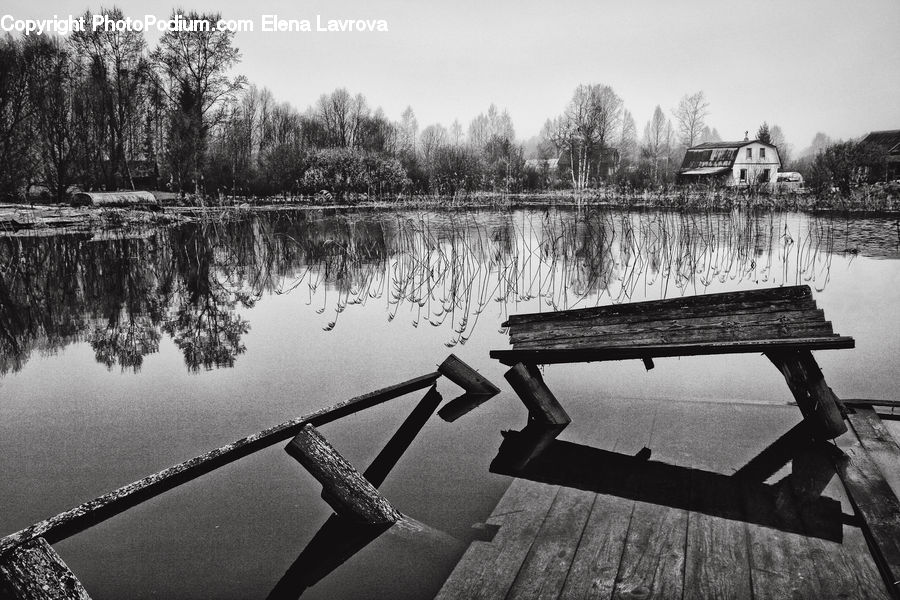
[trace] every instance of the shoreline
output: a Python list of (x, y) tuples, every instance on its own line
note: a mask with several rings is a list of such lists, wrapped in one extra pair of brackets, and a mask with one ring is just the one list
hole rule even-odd
[(589, 190), (580, 194), (569, 192), (554, 192), (519, 194), (479, 193), (459, 197), (413, 196), (394, 199), (351, 198), (340, 201), (320, 202), (315, 197), (285, 198), (228, 198), (222, 203), (207, 202), (202, 206), (172, 202), (176, 195), (166, 192), (150, 192), (157, 196), (163, 209), (152, 210), (141, 206), (108, 207), (16, 203), (0, 204), (0, 237), (25, 237), (71, 233), (138, 230), (197, 221), (227, 219), (253, 212), (300, 210), (459, 210), (541, 208), (612, 209), (693, 213), (739, 210), (751, 212), (794, 212), (845, 217), (887, 218), (900, 217), (900, 199), (889, 195), (876, 201), (870, 196), (850, 199), (841, 197), (814, 198), (807, 195), (749, 195), (718, 191), (707, 192), (685, 191), (627, 194)]

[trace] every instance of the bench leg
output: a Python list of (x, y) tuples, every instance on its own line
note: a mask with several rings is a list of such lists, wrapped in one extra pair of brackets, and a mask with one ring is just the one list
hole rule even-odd
[(507, 371), (504, 376), (528, 410), (530, 419), (544, 425), (559, 426), (564, 426), (572, 422), (570, 418), (546, 385), (536, 365), (526, 365), (522, 363), (518, 363)]
[(813, 437), (818, 440), (826, 440), (835, 438), (848, 431), (841, 410), (839, 400), (827, 384), (819, 367), (809, 350), (768, 351), (766, 355), (782, 373), (804, 417), (810, 425)]

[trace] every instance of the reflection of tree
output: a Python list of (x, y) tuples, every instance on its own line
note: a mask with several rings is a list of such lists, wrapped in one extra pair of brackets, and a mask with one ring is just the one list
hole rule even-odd
[(117, 364), (124, 370), (130, 369), (136, 372), (140, 370), (145, 356), (158, 351), (161, 334), (159, 329), (148, 316), (136, 315), (123, 323), (106, 327), (96, 326), (93, 331), (88, 337), (89, 342), (95, 353), (96, 360), (110, 369)]
[(243, 219), (200, 223), (94, 239), (87, 234), (34, 238), (0, 237), (0, 374), (20, 369), (34, 351), (51, 353), (75, 341), (89, 341), (100, 364), (138, 371), (147, 355), (157, 352), (164, 333), (173, 339), (190, 371), (232, 365), (245, 350), (242, 340), (250, 325), (239, 313), (267, 293), (293, 293), (323, 315), (322, 329), (334, 330), (343, 311), (379, 302), (388, 320), (447, 331), (447, 346), (467, 343), (490, 306), (502, 314), (534, 300), (551, 310), (702, 292), (744, 282), (753, 286), (810, 283), (822, 289), (827, 282), (834, 253), (898, 257), (898, 238), (892, 222), (886, 219), (815, 218), (797, 214), (632, 212), (613, 210), (589, 212), (551, 210), (406, 212), (368, 211), (272, 211)]

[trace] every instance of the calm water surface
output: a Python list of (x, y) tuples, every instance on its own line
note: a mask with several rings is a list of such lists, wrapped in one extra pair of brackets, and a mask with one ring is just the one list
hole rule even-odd
[[(591, 212), (552, 210), (426, 212), (279, 210), (223, 223), (194, 224), (131, 234), (0, 239), (0, 533), (6, 534), (109, 490), (263, 428), (365, 392), (431, 371), (452, 351), (506, 390), (502, 365), (488, 359), (488, 351), (508, 345), (501, 324), (509, 314), (784, 285), (808, 284), (837, 332), (857, 338), (855, 350), (822, 352), (816, 355), (833, 389), (844, 397), (894, 397), (900, 364), (900, 239), (896, 219), (817, 218), (798, 214)], [(266, 598), (330, 513), (314, 480), (277, 445), (140, 505), (55, 546), (96, 598)], [(381, 488), (399, 510), (435, 527), (463, 537), (472, 524), (484, 521), (510, 480), (486, 470), (500, 443), (500, 431), (525, 424), (524, 408), (506, 392), (451, 424), (433, 416)], [(649, 373), (638, 362), (549, 366), (544, 377), (578, 423), (567, 439), (592, 437), (591, 418), (634, 404), (673, 400), (783, 404), (791, 399), (780, 375), (762, 356), (742, 355), (658, 360)], [(417, 548), (383, 535), (303, 594), (304, 598), (423, 598), (432, 596), (458, 558), (458, 550)], [(367, 466), (421, 397), (421, 392), (321, 428), (328, 440), (359, 468)], [(442, 379), (438, 389), (447, 401), (460, 390)]]

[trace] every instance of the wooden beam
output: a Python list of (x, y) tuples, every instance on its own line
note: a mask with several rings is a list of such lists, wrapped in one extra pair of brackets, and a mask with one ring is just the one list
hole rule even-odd
[(307, 424), (318, 426), (412, 392), (432, 386), (441, 374), (435, 372), (350, 399), (301, 417), (279, 424), (158, 472), (108, 493), (0, 539), (0, 556), (28, 540), (41, 536), (56, 541), (74, 534), (162, 493), (241, 458), (296, 435)]
[(38, 537), (27, 541), (5, 556), (0, 565), (0, 596), (5, 600), (90, 600), (90, 597), (80, 582), (45, 539)]
[(305, 467), (323, 486), (323, 497), (337, 514), (358, 522), (375, 525), (382, 524), (392, 524), (400, 518), (400, 514), (378, 491), (372, 484), (368, 481), (328, 443), (315, 427), (307, 424), (293, 439), (286, 448), (287, 452)]
[(840, 402), (826, 382), (820, 368), (809, 350), (798, 350), (794, 351), (767, 351), (766, 355), (782, 373), (804, 417), (810, 424), (811, 433), (815, 439), (823, 441), (840, 436), (848, 430), (840, 409)]
[(571, 422), (570, 418), (546, 385), (537, 366), (518, 363), (507, 371), (504, 376), (510, 384), (513, 389), (528, 409), (530, 417), (542, 424), (549, 425), (565, 426)]
[(500, 392), (499, 388), (467, 364), (451, 353), (447, 358), (438, 368), (438, 372), (440, 373), (461, 387), (467, 392), (473, 394), (480, 394), (490, 396), (494, 396)]
[(799, 301), (813, 297), (809, 285), (802, 285), (710, 294), (667, 299), (618, 304), (606, 306), (542, 313), (511, 315), (503, 326), (560, 319), (571, 319), (575, 320), (626, 314), (638, 314), (669, 309), (681, 310), (687, 308), (702, 306), (711, 306), (724, 307), (752, 302), (780, 300)]
[(883, 407), (900, 408), (900, 401), (896, 400), (876, 399), (841, 399), (841, 401), (844, 405), (853, 407), (858, 406)]
[(490, 356), (507, 365), (513, 365), (519, 362), (530, 364), (547, 364), (618, 360), (681, 356), (725, 354), (805, 349), (809, 350), (844, 349), (856, 347), (853, 337), (833, 336), (829, 337), (795, 338), (791, 339), (769, 339), (695, 343), (627, 345), (610, 347), (518, 350), (491, 350)]
[(894, 598), (900, 598), (900, 502), (877, 466), (858, 440), (842, 452), (836, 451), (833, 456), (834, 464), (854, 509), (861, 519), (861, 526), (887, 586)]

